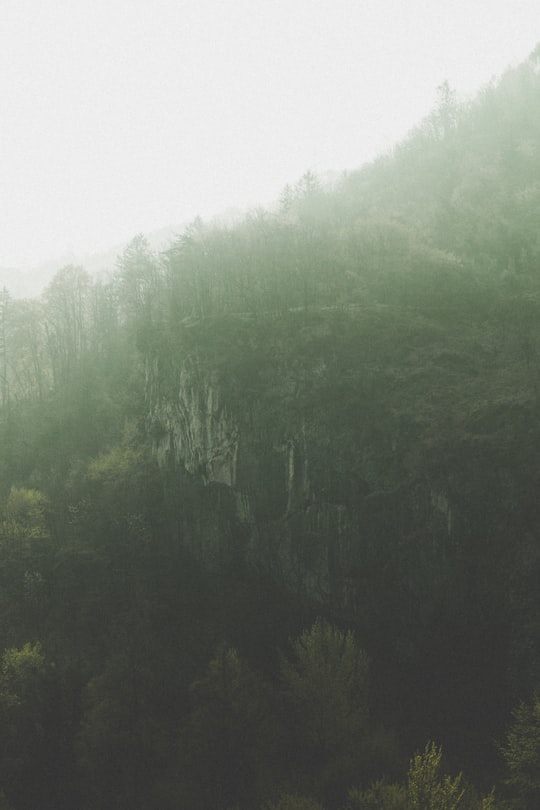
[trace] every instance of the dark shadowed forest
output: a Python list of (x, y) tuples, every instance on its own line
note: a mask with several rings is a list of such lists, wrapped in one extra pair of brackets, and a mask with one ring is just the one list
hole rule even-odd
[(20, 810), (538, 810), (540, 798), (540, 49), (464, 104), (445, 83), (433, 112), (390, 153), (328, 185), (311, 171), (285, 189), (275, 210), (256, 210), (228, 228), (196, 220), (161, 253), (153, 253), (143, 235), (134, 238), (108, 276), (96, 280), (80, 265), (62, 268), (39, 299), (15, 299), (4, 289), (0, 302), (0, 809)]

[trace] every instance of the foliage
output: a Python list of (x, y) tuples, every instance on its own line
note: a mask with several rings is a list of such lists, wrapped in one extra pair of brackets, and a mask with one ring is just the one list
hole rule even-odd
[(369, 661), (367, 655), (358, 647), (352, 632), (340, 630), (320, 617), (312, 627), (291, 643), (291, 656), (282, 658), (281, 673), (286, 692), (305, 725), (306, 738), (313, 746), (327, 753), (366, 732), (368, 709), (367, 689), (368, 685)]
[(481, 798), (465, 783), (461, 773), (456, 777), (451, 777), (442, 773), (442, 749), (431, 742), (426, 745), (423, 753), (418, 753), (410, 760), (406, 784), (394, 784), (382, 779), (372, 784), (368, 790), (349, 789), (347, 810), (459, 810), (495, 810), (494, 792)]
[(40, 642), (26, 643), (20, 648), (11, 648), (4, 651), (0, 672), (0, 720), (2, 727), (2, 739), (0, 745), (0, 779), (8, 799), (17, 808), (29, 808), (35, 805), (40, 792), (45, 802), (56, 789), (50, 782), (51, 775), (57, 773), (57, 768), (52, 764), (54, 756), (59, 753), (55, 736), (56, 729), (52, 714), (56, 706), (53, 669), (44, 656)]
[(407, 780), (407, 793), (410, 810), (456, 810), (463, 806), (464, 791), (461, 774), (454, 778), (441, 774), (442, 749), (437, 747), (434, 743), (428, 743), (423, 753), (415, 755), (410, 763)]
[(44, 494), (36, 490), (16, 487), (12, 487), (6, 501), (4, 509), (4, 520), (0, 526), (0, 535), (14, 539), (18, 541), (49, 537), (49, 529), (47, 517), (48, 500)]
[(122, 807), (127, 798), (131, 807), (145, 806), (147, 788), (155, 777), (156, 764), (159, 759), (162, 740), (150, 693), (147, 688), (149, 676), (148, 664), (138, 656), (124, 652), (108, 662), (102, 674), (91, 679), (86, 686), (84, 697), (84, 712), (76, 743), (84, 807), (103, 806)]
[(530, 702), (521, 702), (515, 709), (513, 713), (513, 720), (508, 731), (505, 745), (502, 750), (508, 773), (507, 782), (528, 808), (536, 805), (540, 799), (540, 696), (536, 693)]
[[(253, 803), (268, 794), (272, 784), (272, 770), (275, 766), (279, 742), (279, 729), (273, 716), (272, 701), (267, 685), (240, 657), (235, 649), (221, 645), (209, 665), (205, 676), (192, 684), (190, 689), (193, 703), (182, 752), (191, 764), (191, 772), (198, 785), (203, 806), (217, 806), (218, 800), (230, 806), (239, 801)], [(213, 762), (212, 772), (208, 773), (208, 762)]]
[(333, 803), (342, 792), (344, 782), (353, 778), (365, 757), (368, 735), (368, 690), (369, 662), (367, 654), (359, 648), (352, 632), (342, 630), (319, 617), (312, 626), (291, 642), (289, 656), (282, 656), (280, 669), (291, 745), (289, 754), (290, 762), (298, 775), (299, 786), (303, 785), (305, 779), (299, 775), (312, 770), (314, 780), (307, 783), (316, 794)]
[(27, 699), (34, 699), (39, 696), (36, 685), (46, 671), (46, 666), (40, 643), (38, 642), (33, 645), (29, 643), (25, 644), (21, 649), (13, 648), (6, 650), (2, 656), (1, 679), (1, 692), (4, 705), (10, 707), (22, 706)]
[(347, 808), (347, 810), (406, 810), (408, 809), (406, 788), (402, 785), (390, 784), (384, 780), (379, 780), (372, 785), (368, 790), (364, 791), (355, 788), (349, 790)]

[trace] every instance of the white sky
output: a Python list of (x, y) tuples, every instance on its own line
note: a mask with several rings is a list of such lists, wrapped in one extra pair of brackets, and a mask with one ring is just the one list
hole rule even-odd
[(473, 92), (507, 67), (526, 58), (540, 39), (540, 0), (0, 0), (0, 266), (31, 264), (72, 251), (103, 249), (142, 232), (214, 215), (230, 207), (243, 208), (273, 202), (287, 182), (294, 182), (308, 169), (320, 172), (355, 168), (398, 140), (433, 107), (436, 86), (446, 79), (462, 94)]

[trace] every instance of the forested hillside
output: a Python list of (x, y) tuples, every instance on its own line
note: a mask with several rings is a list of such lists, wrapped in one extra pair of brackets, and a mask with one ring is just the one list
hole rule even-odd
[(257, 210), (229, 228), (195, 221), (162, 253), (154, 253), (143, 236), (134, 238), (106, 279), (94, 280), (83, 267), (66, 266), (37, 300), (15, 299), (4, 289), (0, 302), (0, 808), (7, 810), (169, 810), (497, 810), (535, 810), (540, 804), (540, 49), (521, 65), (509, 71), (465, 105), (443, 84), (435, 110), (393, 152), (327, 185), (310, 172), (285, 190), (275, 211)]

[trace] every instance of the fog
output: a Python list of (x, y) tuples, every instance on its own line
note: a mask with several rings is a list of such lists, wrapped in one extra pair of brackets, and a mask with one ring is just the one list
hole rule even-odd
[(539, 15), (537, 2), (412, 2), (400, 5), (393, 0), (235, 0), (227, 3), (216, 0), (91, 0), (64, 1), (4, 0), (0, 13), (0, 102), (3, 114), (0, 141), (0, 213), (2, 224), (0, 267), (23, 267), (47, 260), (111, 248), (141, 231), (146, 233), (224, 211), (268, 204), (308, 169), (321, 173), (352, 169), (390, 147), (433, 107), (437, 86), (446, 79), (463, 97), (512, 64), (526, 57), (536, 42)]

